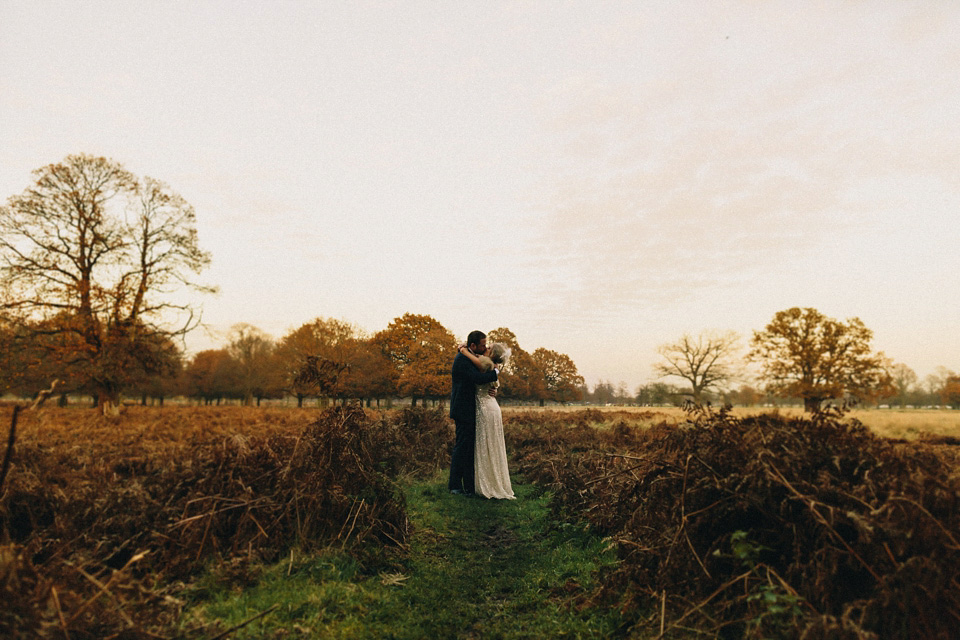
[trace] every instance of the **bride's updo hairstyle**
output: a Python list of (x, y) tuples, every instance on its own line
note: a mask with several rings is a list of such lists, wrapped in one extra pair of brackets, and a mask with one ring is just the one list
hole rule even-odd
[(494, 343), (490, 346), (491, 360), (498, 365), (505, 365), (509, 359), (512, 350), (503, 343)]

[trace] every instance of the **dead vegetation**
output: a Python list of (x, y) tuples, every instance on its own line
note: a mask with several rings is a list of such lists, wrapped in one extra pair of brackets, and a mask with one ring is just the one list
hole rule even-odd
[(117, 420), (95, 417), (89, 412), (47, 410), (22, 420), (12, 468), (0, 499), (0, 601), (0, 637), (139, 638), (164, 637), (179, 613), (178, 588), (212, 561), (238, 581), (255, 561), (276, 561), (296, 546), (306, 549), (328, 544), (362, 555), (388, 547), (403, 548), (408, 534), (404, 498), (391, 477), (436, 464), (446, 453), (447, 424), (438, 412), (398, 412), (390, 421), (353, 406), (317, 412), (196, 409), (132, 410)]
[(954, 448), (934, 441), (892, 442), (876, 436), (859, 423), (837, 414), (821, 414), (813, 418), (787, 418), (772, 414), (736, 418), (727, 412), (699, 411), (681, 426), (664, 424), (642, 431), (623, 423), (599, 430), (589, 425), (599, 418), (588, 413), (512, 417), (509, 435), (523, 473), (555, 490), (554, 508), (565, 517), (582, 518), (615, 541), (621, 561), (583, 605), (615, 601), (640, 629), (658, 629), (664, 638), (691, 630), (721, 637), (878, 638), (953, 638), (960, 621), (960, 478), (955, 471)]
[[(508, 450), (527, 479), (552, 489), (557, 518), (586, 522), (615, 545), (621, 560), (590, 593), (569, 595), (579, 607), (618, 606), (624, 613), (626, 634), (730, 637), (871, 638), (949, 638), (960, 621), (960, 496), (955, 439), (941, 436), (905, 441), (880, 438), (857, 422), (833, 413), (810, 418), (768, 414), (737, 417), (727, 412), (695, 411), (683, 424), (658, 420), (659, 413), (590, 411), (507, 413)], [(209, 637), (225, 630), (208, 628), (175, 632), (183, 586), (207, 566), (241, 586), (255, 582), (258, 562), (285, 559), (292, 549), (334, 545), (373, 566), (384, 549), (404, 549), (410, 531), (396, 477), (446, 467), (453, 433), (442, 412), (411, 409), (382, 414), (353, 407), (326, 411), (212, 408), (129, 409), (117, 420), (87, 412), (52, 408), (22, 414), (9, 470), (0, 492), (0, 633), (1, 637), (104, 638)]]

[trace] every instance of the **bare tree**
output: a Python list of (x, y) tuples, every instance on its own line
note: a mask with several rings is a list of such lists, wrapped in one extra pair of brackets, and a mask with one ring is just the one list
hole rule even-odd
[(892, 380), (897, 392), (896, 397), (901, 408), (907, 403), (907, 399), (912, 387), (917, 383), (918, 377), (914, 370), (903, 363), (896, 363), (890, 369)]
[(237, 366), (236, 379), (243, 405), (250, 406), (255, 396), (259, 400), (282, 386), (280, 369), (274, 356), (275, 345), (270, 336), (258, 328), (244, 323), (238, 323), (231, 328), (227, 350)]
[(711, 389), (717, 389), (736, 379), (741, 375), (736, 357), (740, 348), (740, 338), (737, 333), (730, 331), (724, 332), (706, 331), (695, 337), (685, 334), (678, 342), (661, 345), (657, 351), (665, 361), (655, 365), (654, 370), (661, 377), (676, 377), (686, 380), (691, 386), (691, 391), (694, 401), (701, 402), (703, 393)]
[(0, 276), (3, 283), (0, 307), (25, 340), (40, 341), (49, 361), (67, 373), (74, 372), (99, 398), (102, 411), (109, 412), (116, 407), (121, 389), (152, 371), (159, 362), (157, 344), (186, 333), (199, 322), (197, 310), (189, 304), (173, 304), (168, 297), (172, 285), (195, 286), (186, 278), (208, 266), (211, 257), (198, 247), (194, 212), (188, 203), (160, 182), (147, 178), (139, 179), (113, 160), (81, 154), (34, 171), (35, 184), (0, 208)]

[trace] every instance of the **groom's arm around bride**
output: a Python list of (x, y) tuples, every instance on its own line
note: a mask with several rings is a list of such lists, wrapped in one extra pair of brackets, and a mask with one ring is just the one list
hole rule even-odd
[[(496, 369), (484, 372), (479, 371), (467, 357), (458, 353), (454, 360), (452, 368), (452, 386), (450, 404), (450, 417), (454, 420), (456, 427), (456, 435), (451, 464), (448, 488), (451, 492), (471, 494), (474, 492), (474, 453), (476, 426), (476, 389), (477, 385), (495, 381), (497, 377)], [(486, 335), (479, 331), (472, 331), (467, 338), (468, 347), (474, 354), (482, 355), (486, 348)]]

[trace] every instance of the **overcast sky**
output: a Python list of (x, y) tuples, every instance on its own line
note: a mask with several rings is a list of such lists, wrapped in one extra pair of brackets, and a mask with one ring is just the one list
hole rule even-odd
[(591, 386), (601, 379), (634, 387), (651, 379), (657, 345), (708, 329), (735, 330), (748, 337), (784, 308), (809, 305), (834, 318), (858, 317), (875, 332), (874, 347), (925, 376), (941, 365), (960, 370), (960, 3), (953, 0), (842, 2), (345, 2), (0, 1), (0, 200), (29, 187), (32, 170), (79, 152), (112, 157), (134, 172), (166, 181), (196, 207), (201, 243), (214, 257), (203, 279), (222, 291), (202, 302), (212, 336), (199, 332), (187, 342), (195, 350), (220, 344), (217, 334), (242, 321), (278, 336), (318, 316), (345, 319), (372, 333), (404, 313), (430, 314), (461, 338), (474, 328), (510, 327), (527, 351), (543, 346), (570, 355)]

